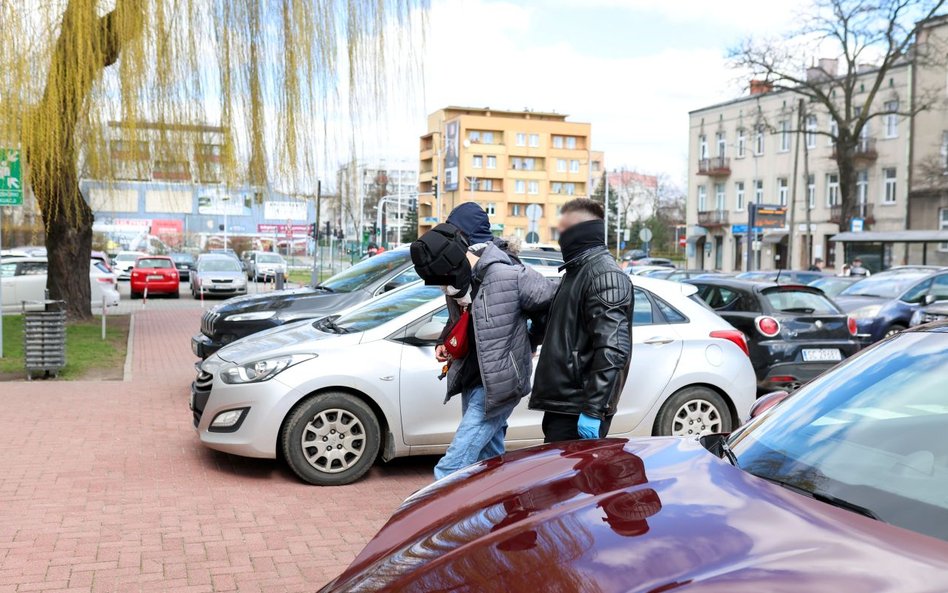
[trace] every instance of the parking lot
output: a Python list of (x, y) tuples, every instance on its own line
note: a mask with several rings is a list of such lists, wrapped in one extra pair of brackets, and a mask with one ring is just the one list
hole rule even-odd
[(312, 592), (341, 571), (407, 495), (430, 481), (433, 458), (408, 459), (373, 468), (367, 478), (352, 485), (328, 489), (303, 485), (280, 462), (237, 458), (207, 450), (196, 442), (187, 401), (194, 360), (187, 345), (190, 336), (198, 327), (201, 309), (186, 293), (179, 299), (150, 299), (144, 311), (140, 301), (123, 300), (123, 306), (135, 311), (130, 378), (125, 382), (7, 383), (3, 386), (4, 413), (0, 418), (0, 561), (0, 593), (31, 591), (163, 591), (223, 591)]
[[(146, 310), (190, 309), (201, 308), (202, 304), (201, 300), (193, 298), (187, 281), (180, 282), (179, 291), (179, 297), (175, 299), (165, 294), (150, 296), (143, 305), (142, 299), (130, 299), (129, 281), (118, 281), (118, 288), (121, 298), (119, 306), (110, 310), (109, 314), (124, 314)], [(273, 283), (258, 282), (248, 282), (248, 294), (253, 294), (273, 291)], [(203, 303), (204, 308), (213, 306), (224, 299), (217, 297), (207, 297)], [(291, 283), (286, 283), (285, 288), (293, 288), (299, 285)], [(194, 325), (195, 331), (198, 325)]]

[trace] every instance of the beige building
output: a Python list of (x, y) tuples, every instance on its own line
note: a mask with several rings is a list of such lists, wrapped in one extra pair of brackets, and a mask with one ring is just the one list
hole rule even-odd
[(591, 124), (567, 121), (567, 115), (529, 111), (504, 111), (485, 108), (447, 107), (429, 115), (426, 134), (420, 137), (418, 218), (420, 234), (443, 221), (454, 207), (463, 202), (477, 202), (488, 212), (494, 225), (494, 233), (522, 237), (526, 242), (549, 243), (558, 239), (555, 227), (559, 207), (571, 199), (591, 194), (591, 180), (598, 180), (604, 167), (602, 154), (591, 150)]
[[(811, 260), (819, 258), (838, 268), (857, 254), (878, 269), (909, 262), (922, 264), (922, 246), (887, 240), (850, 244), (847, 253), (832, 238), (840, 232), (839, 179), (834, 158), (833, 123), (824, 109), (805, 103), (803, 127), (797, 126), (801, 97), (791, 91), (775, 92), (764, 82), (752, 81), (748, 96), (690, 112), (688, 206), (688, 265), (693, 268), (738, 271), (747, 269), (748, 203), (787, 206), (787, 226), (763, 230), (752, 243), (755, 269), (805, 269), (811, 262), (805, 261), (808, 223)], [(941, 171), (948, 171), (948, 121), (946, 113), (945, 67), (906, 60), (892, 68), (871, 109), (884, 115), (872, 119), (864, 131), (857, 155), (857, 195), (862, 228), (866, 240), (910, 228), (948, 228), (948, 184), (943, 184)], [(922, 160), (940, 162), (936, 188), (924, 186), (918, 171)], [(912, 118), (893, 113), (912, 111), (922, 96), (929, 97), (933, 92), (939, 94), (935, 107)], [(817, 76), (836, 72), (836, 60), (824, 60), (807, 74)], [(945, 20), (934, 20), (924, 30), (935, 36), (945, 37)], [(865, 85), (857, 79), (857, 100), (861, 99), (875, 71), (867, 65)], [(943, 252), (931, 244), (924, 261), (935, 264), (941, 253), (948, 255), (948, 242)], [(800, 149), (796, 180), (794, 185), (794, 162), (798, 144)], [(804, 176), (805, 160), (809, 176)]]

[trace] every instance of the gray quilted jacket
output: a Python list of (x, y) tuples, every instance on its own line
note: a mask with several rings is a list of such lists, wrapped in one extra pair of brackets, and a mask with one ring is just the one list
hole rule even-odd
[[(556, 289), (554, 282), (545, 278), (535, 270), (514, 261), (495, 244), (489, 244), (472, 270), (480, 286), (470, 308), (473, 318), (474, 336), (482, 383), (485, 389), (487, 416), (530, 393), (532, 369), (532, 348), (528, 332), (527, 321), (530, 314), (545, 313), (549, 307)], [(460, 381), (463, 359), (451, 365), (447, 377), (447, 400), (461, 391)], [(451, 323), (459, 317), (461, 311), (453, 298), (447, 298)]]

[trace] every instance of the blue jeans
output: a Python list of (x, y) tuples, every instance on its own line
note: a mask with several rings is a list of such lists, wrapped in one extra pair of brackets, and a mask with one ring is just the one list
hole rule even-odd
[(483, 385), (461, 392), (462, 404), (462, 418), (453, 440), (447, 451), (434, 469), (435, 478), (440, 479), (468, 465), (503, 454), (505, 450), (504, 443), (508, 419), (516, 405), (516, 401), (502, 410), (496, 410), (490, 418), (485, 417), (485, 405), (486, 393)]

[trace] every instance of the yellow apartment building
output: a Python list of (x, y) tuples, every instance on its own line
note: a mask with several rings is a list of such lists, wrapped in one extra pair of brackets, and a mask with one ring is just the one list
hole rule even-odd
[(464, 202), (477, 202), (489, 213), (495, 234), (521, 237), (526, 243), (551, 243), (557, 240), (556, 221), (560, 206), (573, 198), (590, 196), (604, 168), (602, 153), (591, 150), (591, 124), (566, 121), (568, 115), (533, 111), (509, 111), (486, 108), (447, 107), (428, 115), (427, 132), (420, 137), (418, 219), (419, 235), (444, 220), (454, 207)]

